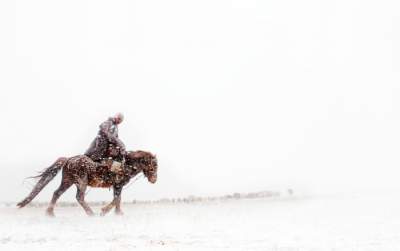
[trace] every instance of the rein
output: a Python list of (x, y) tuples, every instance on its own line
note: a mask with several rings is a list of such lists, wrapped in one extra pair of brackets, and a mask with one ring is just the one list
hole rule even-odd
[(123, 191), (124, 190), (128, 188), (134, 183), (140, 179), (146, 176), (144, 174), (144, 169), (142, 168), (137, 167), (134, 165), (138, 163), (135, 163), (131, 165), (126, 165), (125, 160), (125, 158), (123, 159), (124, 163), (124, 170), (127, 167), (132, 170), (129, 171), (138, 172), (129, 182), (128, 184), (123, 187)]
[(124, 190), (128, 188), (134, 183), (145, 176), (143, 175), (145, 174), (141, 173), (139, 174), (127, 184), (127, 185), (123, 187), (123, 191)]

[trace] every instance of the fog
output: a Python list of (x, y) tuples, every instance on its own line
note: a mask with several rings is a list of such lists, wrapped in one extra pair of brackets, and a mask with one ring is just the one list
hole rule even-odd
[[(0, 92), (1, 130), (0, 160), (1, 172), (0, 201), (17, 201), (30, 191), (33, 181), (23, 179), (47, 167), (59, 156), (71, 156), (83, 153), (97, 133), (99, 124), (118, 111), (125, 113), (125, 120), (120, 126), (120, 137), (130, 150), (144, 149), (156, 153), (159, 160), (159, 182), (153, 186), (142, 179), (124, 191), (123, 200), (182, 196), (190, 194), (201, 195), (254, 191), (275, 188), (290, 188), (308, 193), (322, 193), (399, 189), (400, 147), (400, 4), (396, 1), (265, 1), (247, 0), (163, 1), (159, 0), (133, 1), (7, 1), (0, 2)], [(108, 199), (112, 194), (106, 190), (91, 189), (88, 200)], [(47, 200), (58, 183), (57, 179), (36, 200)], [(62, 200), (75, 198), (72, 188)]]

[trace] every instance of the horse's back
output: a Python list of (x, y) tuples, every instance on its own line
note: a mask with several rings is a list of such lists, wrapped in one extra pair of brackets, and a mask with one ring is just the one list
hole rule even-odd
[(109, 169), (107, 165), (99, 165), (99, 163), (95, 162), (89, 157), (85, 155), (77, 155), (69, 158), (65, 171), (67, 175), (71, 175), (76, 178), (81, 177), (82, 178), (86, 176), (87, 180), (89, 186), (99, 188), (107, 188), (113, 186), (113, 174)]
[(95, 170), (97, 164), (87, 156), (85, 155), (77, 155), (72, 157), (71, 156), (68, 160), (68, 162), (66, 165), (66, 171), (69, 172), (75, 171), (75, 172), (79, 171), (81, 173), (88, 173), (91, 171)]

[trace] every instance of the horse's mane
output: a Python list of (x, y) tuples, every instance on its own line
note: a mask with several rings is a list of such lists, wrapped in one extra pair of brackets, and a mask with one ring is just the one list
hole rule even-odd
[(152, 158), (155, 156), (153, 155), (149, 152), (144, 151), (140, 150), (136, 151), (131, 151), (127, 152), (127, 154), (128, 158), (134, 160), (136, 159), (149, 158), (149, 157)]

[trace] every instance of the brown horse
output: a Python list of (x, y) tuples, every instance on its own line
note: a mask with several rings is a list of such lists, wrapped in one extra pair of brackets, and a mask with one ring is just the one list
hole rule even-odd
[(157, 181), (157, 170), (158, 166), (156, 156), (149, 152), (141, 151), (127, 152), (125, 156), (125, 161), (123, 165), (115, 167), (111, 162), (107, 165), (98, 163), (93, 161), (85, 155), (80, 155), (69, 158), (60, 158), (52, 165), (46, 169), (39, 175), (34, 178), (40, 178), (30, 194), (24, 200), (16, 205), (21, 208), (31, 202), (39, 193), (56, 175), (62, 168), (62, 180), (60, 186), (54, 193), (49, 206), (46, 211), (49, 216), (54, 216), (54, 208), (57, 200), (64, 192), (74, 184), (76, 185), (77, 189), (76, 199), (88, 215), (94, 215), (93, 211), (85, 201), (85, 193), (87, 186), (94, 187), (99, 187), (106, 188), (113, 187), (114, 196), (112, 202), (102, 208), (101, 215), (105, 215), (115, 206), (115, 210), (116, 214), (122, 214), (120, 206), (122, 188), (135, 176), (142, 172), (147, 178), (149, 182), (154, 183)]

